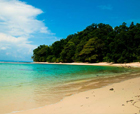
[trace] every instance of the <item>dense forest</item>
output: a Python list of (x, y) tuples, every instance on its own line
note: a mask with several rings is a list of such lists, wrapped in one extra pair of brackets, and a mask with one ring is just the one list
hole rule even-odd
[(101, 23), (99, 24), (92, 24), (82, 31), (68, 36), (67, 37), (66, 39), (62, 39), (59, 41), (54, 42), (51, 46), (45, 45), (41, 45), (37, 47), (37, 48), (33, 50), (33, 55), (32, 57), (33, 61), (40, 62), (89, 62), (93, 63), (98, 62), (113, 62), (118, 63), (133, 62), (140, 61), (140, 25), (138, 22), (135, 26), (133, 22), (128, 26), (127, 27), (125, 22), (123, 22), (122, 25), (112, 28), (110, 25)]

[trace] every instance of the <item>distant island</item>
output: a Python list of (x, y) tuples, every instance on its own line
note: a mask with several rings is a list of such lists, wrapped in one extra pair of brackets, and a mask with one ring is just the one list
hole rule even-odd
[(54, 42), (51, 46), (45, 45), (41, 45), (37, 47), (37, 48), (33, 50), (33, 55), (32, 57), (33, 61), (38, 62), (64, 62), (62, 63), (71, 62), (87, 62), (91, 63), (104, 62), (125, 63), (132, 62), (139, 62), (140, 60), (140, 25), (138, 22), (135, 26), (133, 22), (132, 22), (128, 28), (128, 25), (127, 27), (125, 22), (123, 22), (122, 25), (112, 28), (110, 25), (101, 23), (99, 24), (93, 24), (87, 27), (83, 31), (67, 36), (67, 38), (66, 39), (62, 39), (59, 41)]

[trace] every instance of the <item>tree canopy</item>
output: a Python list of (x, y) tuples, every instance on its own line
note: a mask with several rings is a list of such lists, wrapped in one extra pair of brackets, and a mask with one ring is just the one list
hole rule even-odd
[(113, 62), (117, 63), (132, 62), (140, 61), (140, 25), (138, 22), (135, 26), (133, 21), (128, 28), (128, 25), (127, 27), (125, 22), (123, 22), (122, 25), (112, 28), (110, 25), (101, 23), (97, 24), (93, 24), (87, 27), (84, 30), (68, 36), (67, 37), (66, 39), (62, 39), (59, 41), (54, 42), (53, 44), (49, 46), (45, 45), (41, 45), (37, 47), (37, 48), (33, 50), (33, 55), (32, 57), (33, 61), (40, 62), (104, 62)]

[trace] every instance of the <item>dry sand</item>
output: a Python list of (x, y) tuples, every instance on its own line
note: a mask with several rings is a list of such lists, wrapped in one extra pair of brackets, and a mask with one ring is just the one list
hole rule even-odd
[(16, 114), (139, 114), (140, 112), (140, 77), (132, 79), (130, 79), (119, 83), (115, 83), (101, 88), (91, 90), (79, 93), (65, 98), (61, 101), (55, 104), (50, 105), (43, 107), (20, 112), (16, 112)]

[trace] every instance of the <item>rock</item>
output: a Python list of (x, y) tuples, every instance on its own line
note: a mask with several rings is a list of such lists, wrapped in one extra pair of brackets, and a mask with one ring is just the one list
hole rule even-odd
[(115, 88), (110, 88), (110, 91), (113, 91), (114, 89)]

